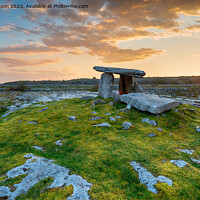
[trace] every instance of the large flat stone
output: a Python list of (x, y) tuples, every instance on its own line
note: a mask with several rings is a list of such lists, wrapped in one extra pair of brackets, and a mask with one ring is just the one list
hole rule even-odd
[(138, 109), (142, 111), (147, 111), (154, 114), (159, 114), (163, 112), (171, 109), (179, 105), (179, 104), (176, 100), (168, 98), (159, 97), (158, 95), (149, 94), (139, 93), (131, 93), (127, 94), (124, 94), (119, 96), (119, 99), (123, 102), (132, 106), (133, 107)]
[(130, 76), (135, 77), (140, 77), (142, 78), (145, 74), (145, 72), (141, 70), (133, 69), (116, 68), (107, 67), (95, 66), (94, 66), (93, 69), (97, 71), (102, 72), (117, 74)]

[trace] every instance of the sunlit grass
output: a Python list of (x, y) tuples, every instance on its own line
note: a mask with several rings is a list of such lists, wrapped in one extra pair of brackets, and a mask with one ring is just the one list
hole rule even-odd
[[(110, 104), (111, 99), (107, 99), (105, 104), (97, 104), (93, 109), (90, 103), (94, 100), (86, 101), (74, 99), (50, 103), (46, 105), (49, 109), (43, 112), (38, 112), (43, 108), (39, 107), (22, 109), (8, 116), (6, 121), (0, 120), (0, 176), (0, 181), (5, 180), (5, 173), (9, 170), (25, 163), (24, 154), (30, 153), (50, 159), (54, 159), (56, 163), (70, 169), (72, 174), (76, 174), (81, 176), (93, 185), (90, 191), (91, 199), (109, 200), (115, 199), (198, 199), (200, 195), (199, 180), (200, 166), (190, 160), (191, 155), (180, 152), (178, 148), (195, 150), (192, 157), (196, 158), (200, 157), (200, 152), (199, 148), (200, 140), (199, 134), (196, 130), (196, 126), (200, 126), (200, 109), (196, 108), (186, 105), (181, 105), (178, 107), (179, 113), (172, 110), (165, 113), (166, 116), (160, 115), (158, 116), (132, 109), (129, 113), (119, 112), (119, 109), (123, 108), (127, 105), (115, 102), (113, 107)], [(52, 180), (48, 179), (40, 182), (36, 185), (26, 194), (17, 198), (20, 199), (64, 199), (71, 194), (73, 190), (72, 186), (50, 190), (46, 189)], [(138, 177), (138, 173), (134, 171), (129, 162), (133, 160), (138, 162), (155, 176), (162, 175), (170, 178), (173, 182), (173, 186), (169, 186), (164, 183), (157, 183), (158, 194), (154, 194), (147, 190), (146, 186), (140, 183)], [(182, 159), (189, 163), (185, 168), (179, 168), (168, 161), (173, 159)], [(141, 122), (142, 118), (147, 118), (157, 121), (158, 126), (152, 126), (146, 123)], [(135, 125), (129, 130), (123, 130), (121, 123), (128, 121)], [(101, 127), (92, 127), (93, 124), (104, 122), (110, 123), (111, 128)], [(18, 183), (21, 177), (0, 184), (2, 185)], [(115, 122), (110, 122), (109, 117), (119, 115), (124, 119), (119, 119)], [(44, 153), (33, 148), (34, 145), (44, 147)], [(96, 121), (88, 121), (93, 116), (99, 116), (103, 118)], [(76, 115), (77, 121), (69, 121), (68, 116)], [(55, 141), (62, 139), (63, 146), (56, 146)], [(151, 138), (146, 136), (152, 132), (158, 136)], [(27, 124), (28, 121), (38, 121), (37, 125), (31, 124)], [(158, 127), (162, 129), (162, 133), (157, 130)], [(95, 110), (98, 114), (90, 114)], [(111, 113), (111, 115), (105, 115), (105, 113)], [(189, 109), (194, 108), (195, 112)], [(36, 133), (43, 133), (37, 136)]]

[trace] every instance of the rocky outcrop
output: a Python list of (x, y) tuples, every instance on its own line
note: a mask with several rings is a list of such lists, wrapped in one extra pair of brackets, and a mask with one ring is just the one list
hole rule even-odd
[(166, 183), (171, 186), (172, 186), (173, 182), (172, 180), (164, 176), (160, 176), (156, 177), (154, 176), (148, 171), (138, 163), (134, 161), (133, 161), (129, 164), (131, 164), (134, 170), (138, 172), (139, 176), (139, 179), (142, 184), (145, 184), (148, 190), (154, 193), (157, 193), (157, 189), (154, 187), (157, 183), (159, 181), (165, 183)]
[(9, 179), (17, 177), (24, 174), (28, 174), (27, 175), (20, 183), (14, 185), (17, 189), (13, 191), (8, 187), (4, 186), (0, 186), (0, 199), (5, 197), (5, 198), (9, 200), (13, 200), (17, 197), (23, 193), (26, 193), (30, 188), (43, 179), (47, 178), (48, 177), (53, 177), (54, 179), (53, 183), (47, 188), (54, 188), (63, 187), (71, 185), (73, 186), (73, 193), (70, 197), (66, 198), (69, 200), (80, 199), (89, 200), (89, 198), (88, 191), (89, 191), (91, 187), (91, 183), (89, 183), (84, 179), (81, 177), (77, 175), (69, 175), (70, 170), (66, 168), (53, 163), (52, 164), (53, 160), (51, 160), (44, 158), (35, 156), (32, 154), (28, 154), (24, 156), (24, 157), (28, 159), (25, 164), (12, 169), (5, 174), (9, 177), (4, 181), (4, 182)]

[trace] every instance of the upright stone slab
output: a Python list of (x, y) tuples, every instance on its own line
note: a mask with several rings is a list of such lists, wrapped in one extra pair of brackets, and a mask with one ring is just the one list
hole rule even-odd
[(110, 98), (112, 97), (112, 93), (113, 85), (114, 77), (112, 73), (103, 73), (101, 76), (99, 88), (98, 95), (104, 98)]
[(119, 87), (119, 91), (120, 95), (125, 94), (127, 94), (131, 92), (132, 90), (132, 77), (130, 76), (124, 75), (120, 75)]

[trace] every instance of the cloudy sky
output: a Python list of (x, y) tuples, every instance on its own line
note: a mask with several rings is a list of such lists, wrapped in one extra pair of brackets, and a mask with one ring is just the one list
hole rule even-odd
[[(100, 77), (100, 73), (96, 72), (92, 69), (94, 65), (104, 66), (130, 68), (144, 70), (148, 76), (170, 76), (193, 75), (200, 75), (200, 0), (93, 0), (25, 0), (0, 0), (0, 83), (8, 81), (23, 80), (65, 80), (84, 77), (92, 78), (93, 76)], [(53, 8), (54, 4), (75, 5), (89, 5), (84, 8)], [(33, 5), (35, 4), (52, 5), (52, 8), (26, 8), (27, 5)], [(10, 8), (12, 4), (21, 4), (24, 8)]]

